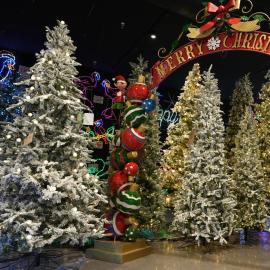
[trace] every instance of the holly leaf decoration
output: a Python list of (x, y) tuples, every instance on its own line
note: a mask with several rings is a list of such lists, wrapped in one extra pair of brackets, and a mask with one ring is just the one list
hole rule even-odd
[(266, 18), (262, 15), (258, 14), (258, 15), (253, 16), (253, 19), (258, 20), (260, 22), (266, 21)]
[(201, 3), (204, 7), (205, 6), (208, 4), (208, 1), (202, 0)]
[(188, 31), (189, 26), (190, 28), (190, 23), (185, 23), (182, 28), (182, 32), (185, 33), (189, 32)]
[(177, 48), (179, 44), (179, 40), (175, 40), (172, 44), (171, 48), (172, 46), (172, 50), (173, 49)]
[(226, 0), (219, 0), (220, 4), (223, 4), (225, 1)]
[(241, 16), (241, 20), (244, 21), (249, 21), (249, 17), (247, 16)]

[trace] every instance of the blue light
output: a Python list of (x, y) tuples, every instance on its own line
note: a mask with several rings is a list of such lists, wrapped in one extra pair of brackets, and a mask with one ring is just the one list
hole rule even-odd
[(14, 55), (10, 53), (5, 51), (1, 51), (0, 54), (0, 82), (4, 82), (12, 72), (16, 63), (16, 59)]

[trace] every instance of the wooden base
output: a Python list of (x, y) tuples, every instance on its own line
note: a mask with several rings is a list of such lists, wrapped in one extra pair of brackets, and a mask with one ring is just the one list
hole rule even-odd
[(135, 242), (108, 241), (100, 240), (95, 241), (94, 248), (90, 248), (86, 250), (86, 255), (87, 257), (99, 260), (111, 262), (120, 264), (126, 262), (151, 254), (151, 247), (147, 244), (145, 240), (140, 239)]

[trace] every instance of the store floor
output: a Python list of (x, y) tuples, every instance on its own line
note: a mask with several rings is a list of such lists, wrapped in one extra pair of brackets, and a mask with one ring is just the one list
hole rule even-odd
[(121, 265), (89, 259), (89, 261), (79, 270), (213, 270), (232, 270), (257, 269), (270, 270), (270, 237), (268, 233), (262, 233), (259, 237), (259, 241), (255, 244), (240, 245), (238, 244), (230, 245), (225, 248), (213, 248), (209, 251), (204, 251), (193, 246), (188, 247), (180, 242), (166, 242), (152, 243), (153, 247), (153, 254)]

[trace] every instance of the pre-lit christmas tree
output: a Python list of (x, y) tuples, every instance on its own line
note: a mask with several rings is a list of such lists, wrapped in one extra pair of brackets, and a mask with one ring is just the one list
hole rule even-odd
[(37, 63), (30, 70), (30, 78), (22, 83), (29, 85), (17, 106), (22, 109), (23, 115), (15, 119), (14, 123), (7, 125), (0, 139), (0, 145), (2, 160), (0, 170), (1, 181), (0, 186), (1, 194), (0, 217), (1, 239), (11, 238), (14, 247), (18, 250), (32, 250), (56, 242), (73, 245), (82, 244), (90, 237), (99, 237), (103, 235), (103, 220), (100, 216), (100, 209), (106, 198), (102, 193), (99, 180), (88, 173), (86, 164), (89, 159), (89, 142), (86, 135), (81, 130), (81, 122), (76, 119), (87, 108), (80, 102), (81, 92), (76, 86), (74, 80), (78, 73), (76, 69), (77, 63), (73, 54), (76, 48), (71, 39), (65, 22), (59, 20), (57, 24), (52, 30), (47, 28), (47, 35), (46, 49), (37, 54)]
[(240, 123), (242, 118), (245, 113), (246, 106), (252, 106), (254, 102), (252, 90), (253, 89), (249, 74), (247, 74), (239, 80), (236, 83), (233, 93), (231, 101), (231, 109), (230, 109), (228, 125), (226, 131), (225, 145), (227, 152), (227, 157), (229, 160), (229, 164), (232, 165), (233, 163), (233, 158), (234, 154), (231, 150), (235, 147), (235, 138), (237, 134), (240, 129)]
[[(143, 162), (141, 162), (137, 183), (140, 185), (140, 192), (142, 200), (141, 205), (141, 209), (138, 217), (142, 226), (155, 231), (159, 231), (164, 223), (165, 213), (164, 205), (165, 201), (161, 187), (161, 182), (158, 173), (161, 151), (159, 123), (159, 101), (156, 93), (154, 91), (156, 106), (154, 110), (148, 114), (148, 117), (146, 121), (147, 128), (145, 133), (146, 139)], [(143, 57), (139, 56), (137, 59), (139, 63), (130, 63), (131, 69), (130, 82), (135, 83), (140, 74), (141, 75), (145, 76), (147, 85), (150, 83), (151, 75), (147, 70), (148, 68), (148, 61), (145, 61)]]
[[(265, 179), (268, 200), (270, 199), (270, 127), (270, 73), (269, 71), (265, 78), (269, 80), (269, 81), (264, 84), (262, 88), (260, 93), (260, 97), (261, 103), (257, 105), (256, 110), (256, 114), (258, 121), (258, 133), (260, 145), (262, 163), (263, 167), (264, 179)], [(268, 208), (268, 213), (270, 212)]]
[(18, 97), (21, 96), (24, 90), (24, 87), (16, 85), (14, 84), (20, 80), (20, 75), (17, 71), (12, 71), (8, 77), (0, 83), (0, 122), (1, 122), (0, 126), (0, 130), (2, 130), (4, 122), (12, 122), (15, 116), (21, 114), (21, 110), (20, 108), (16, 108), (12, 110), (8, 110), (9, 106), (18, 102)]
[(210, 71), (204, 73), (202, 95), (199, 104), (199, 115), (194, 124), (194, 131), (195, 137), (185, 161), (185, 170), (181, 188), (177, 195), (174, 217), (171, 229), (189, 237), (194, 237), (196, 241), (200, 244), (212, 241), (218, 241), (222, 244), (226, 243), (225, 238), (232, 232), (233, 220), (234, 216), (233, 209), (235, 205), (234, 201), (230, 195), (228, 189), (228, 177), (226, 173), (225, 163), (224, 136), (224, 126), (222, 118), (222, 113), (220, 109), (220, 92), (218, 88), (218, 83), (214, 76)]
[(180, 117), (179, 122), (169, 126), (168, 131), (168, 135), (165, 144), (167, 148), (164, 152), (164, 156), (162, 165), (161, 176), (164, 180), (164, 187), (172, 191), (178, 190), (180, 188), (184, 172), (184, 161), (190, 144), (192, 144), (193, 138), (192, 130), (193, 130), (195, 120), (198, 116), (198, 103), (201, 93), (201, 77), (199, 64), (195, 64), (186, 79), (184, 87), (182, 89), (183, 93), (181, 93), (172, 111), (178, 113)]
[(263, 177), (263, 172), (260, 157), (259, 140), (257, 135), (256, 124), (252, 110), (250, 107), (246, 107), (244, 117), (240, 123), (240, 129), (235, 138), (234, 161), (232, 168), (233, 190), (237, 200), (236, 215), (236, 228), (253, 229), (263, 229), (265, 225), (266, 213), (266, 198), (265, 183)]

